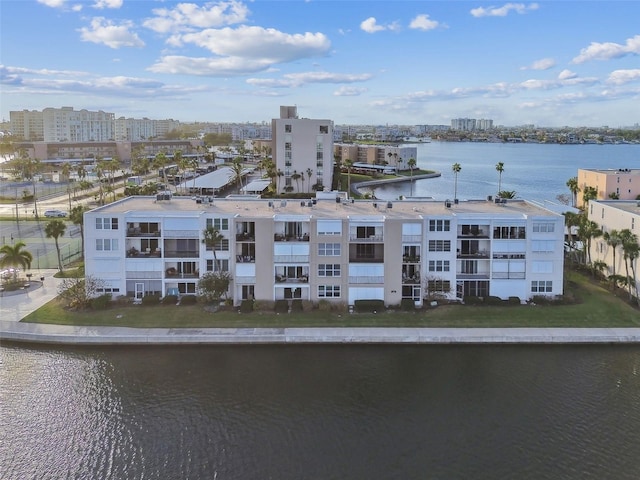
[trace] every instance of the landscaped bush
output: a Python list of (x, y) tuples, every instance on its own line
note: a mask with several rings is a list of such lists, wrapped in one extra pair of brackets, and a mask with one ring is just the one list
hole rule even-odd
[(191, 305), (195, 305), (197, 302), (197, 297), (194, 295), (185, 295), (180, 298), (180, 305), (182, 306)]
[(160, 295), (145, 295), (142, 299), (141, 303), (146, 306), (149, 305), (158, 305), (160, 302)]
[(354, 308), (357, 313), (364, 313), (381, 312), (385, 310), (384, 300), (370, 299), (372, 300), (355, 300), (354, 304)]
[(331, 311), (333, 307), (332, 306), (331, 302), (325, 299), (323, 299), (318, 301), (317, 306), (318, 310), (325, 312), (327, 312)]
[(484, 302), (483, 301), (482, 297), (466, 296), (463, 299), (464, 304), (467, 305), (480, 305)]
[(521, 303), (521, 301), (519, 297), (515, 296), (510, 296), (508, 299), (508, 304), (511, 305), (520, 305)]
[(289, 309), (288, 301), (283, 299), (279, 299), (281, 300), (276, 300), (274, 307), (275, 312), (278, 313), (288, 313)]
[(240, 312), (243, 313), (250, 313), (253, 311), (254, 307), (253, 300), (242, 300), (242, 302), (240, 306)]
[(167, 295), (162, 299), (161, 303), (164, 305), (176, 305), (178, 302), (178, 296), (176, 295)]
[(400, 306), (402, 310), (408, 311), (415, 310), (415, 303), (413, 299), (407, 298), (405, 298), (401, 300), (401, 302)]
[(491, 305), (493, 306), (500, 305), (504, 304), (501, 298), (496, 296), (487, 296), (489, 297), (484, 297), (484, 301), (483, 303), (487, 305)]
[(275, 302), (266, 300), (254, 300), (253, 303), (253, 310), (256, 311), (273, 311), (275, 308)]
[(291, 311), (294, 312), (302, 312), (303, 310), (303, 304), (301, 299), (293, 299), (292, 302), (291, 307)]
[(106, 293), (97, 297), (92, 298), (90, 302), (91, 308), (95, 310), (103, 310), (109, 308), (112, 297), (110, 293)]

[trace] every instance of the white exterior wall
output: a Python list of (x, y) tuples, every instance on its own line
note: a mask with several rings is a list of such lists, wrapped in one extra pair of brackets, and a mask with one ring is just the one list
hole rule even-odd
[[(197, 283), (215, 257), (200, 241), (208, 219), (224, 222), (229, 228), (220, 232), (229, 240), (229, 250), (215, 252), (217, 260), (228, 264), (233, 280), (230, 290), (236, 304), (240, 303), (242, 290), (251, 287), (256, 300), (274, 300), (286, 297), (285, 289), (300, 289), (300, 298), (316, 302), (321, 300), (320, 291), (330, 287), (339, 287), (339, 294), (324, 299), (332, 302), (352, 304), (357, 299), (383, 299), (387, 305), (397, 305), (404, 298), (412, 298), (419, 306), (426, 297), (427, 281), (447, 282), (450, 288), (444, 295), (450, 299), (461, 299), (466, 288), (479, 282), (486, 285), (486, 295), (525, 300), (537, 295), (555, 296), (563, 293), (563, 217), (519, 201), (512, 201), (513, 207), (496, 207), (492, 202), (464, 202), (445, 209), (441, 202), (393, 202), (392, 206), (366, 201), (338, 205), (334, 199), (320, 200), (312, 206), (302, 206), (297, 202), (269, 206), (267, 200), (216, 199), (212, 205), (199, 204), (188, 198), (159, 201), (151, 197), (131, 197), (85, 213), (86, 273), (102, 279), (114, 295), (133, 294), (134, 283), (143, 284), (144, 292), (155, 291), (165, 296), (170, 289), (189, 287), (186, 293), (195, 293)], [(250, 260), (241, 258), (241, 241), (235, 237), (242, 222), (253, 223), (255, 252)], [(273, 238), (284, 231), (286, 222), (299, 222), (304, 236)], [(303, 278), (277, 282), (277, 275), (284, 268), (301, 268)], [(520, 228), (525, 238), (496, 238), (495, 228)], [(169, 275), (168, 270), (181, 263), (193, 270), (180, 277)], [(320, 244), (340, 245), (337, 254), (320, 254)], [(320, 275), (320, 265), (338, 266), (337, 275)], [(96, 219), (113, 227), (112, 219), (117, 219), (117, 229), (96, 228)], [(99, 249), (99, 242), (115, 240), (117, 248)], [(430, 242), (446, 242), (448, 248), (430, 251)], [(549, 288), (542, 293), (531, 289), (541, 281)], [(436, 265), (448, 265), (446, 270), (429, 270), (430, 260)], [(478, 226), (481, 230), (477, 236), (469, 235), (468, 226)], [(487, 213), (468, 213), (465, 203), (480, 211), (486, 209)], [(141, 236), (134, 230), (142, 224), (150, 226)], [(446, 222), (447, 228), (431, 228), (431, 222)], [(407, 258), (406, 247), (413, 248), (418, 257)], [(357, 252), (364, 246), (373, 246), (363, 257)], [(158, 252), (146, 252), (144, 246), (157, 246)], [(158, 233), (148, 231), (152, 225), (157, 223)], [(127, 255), (133, 245), (139, 252)]]

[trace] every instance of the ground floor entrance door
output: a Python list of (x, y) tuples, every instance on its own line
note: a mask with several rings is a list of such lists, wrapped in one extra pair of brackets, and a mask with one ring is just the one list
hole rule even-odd
[(144, 283), (135, 283), (135, 299), (142, 299), (144, 296)]

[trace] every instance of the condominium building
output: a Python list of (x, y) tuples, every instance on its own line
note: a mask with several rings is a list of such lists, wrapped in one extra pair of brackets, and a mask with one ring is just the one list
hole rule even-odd
[(25, 110), (21, 111), (10, 111), (10, 128), (14, 138), (32, 141), (42, 141), (44, 138), (44, 128), (42, 112)]
[(351, 144), (337, 143), (334, 147), (334, 156), (342, 162), (348, 159), (358, 163), (365, 163), (375, 165), (389, 165), (397, 171), (405, 170), (409, 169), (408, 161), (411, 159), (418, 160), (417, 153), (417, 147), (413, 146), (381, 145)]
[(45, 108), (42, 113), (43, 117), (44, 133), (44, 142), (81, 142), (96, 141), (100, 142), (105, 141), (114, 140), (114, 114), (101, 111), (75, 110), (71, 107), (64, 107), (60, 108)]
[[(604, 232), (619, 231), (627, 229), (640, 241), (640, 201), (610, 200), (591, 200), (588, 205), (588, 218), (597, 223)], [(590, 255), (592, 262), (601, 261), (607, 263), (607, 274), (615, 273), (626, 277), (625, 261), (621, 244), (616, 247), (615, 264), (613, 248), (601, 236), (592, 240)], [(634, 262), (634, 266), (636, 273), (640, 264), (640, 260), (636, 258)], [(640, 289), (640, 281), (636, 280), (636, 289)], [(633, 275), (630, 270), (629, 275)]]
[(313, 190), (320, 191), (331, 186), (333, 174), (333, 121), (325, 120), (298, 118), (296, 106), (280, 106), (280, 118), (272, 119), (272, 157), (278, 171), (282, 172), (283, 180), (280, 187), (281, 192), (305, 192), (312, 189), (305, 188), (300, 176), (304, 177), (308, 186), (313, 184)]
[[(387, 305), (398, 305), (404, 299), (412, 299), (418, 306), (431, 297), (462, 299), (469, 296), (519, 297), (522, 301), (538, 295), (555, 296), (563, 293), (563, 217), (536, 204), (520, 200), (499, 201), (481, 200), (455, 203), (434, 201), (353, 201), (341, 192), (320, 192), (311, 200), (271, 200), (255, 198), (172, 198), (164, 193), (154, 197), (130, 197), (86, 212), (84, 222), (86, 273), (104, 280), (106, 293), (139, 297), (149, 294), (197, 294), (200, 275), (217, 269), (229, 271), (233, 279), (229, 293), (237, 306), (243, 299), (272, 300), (297, 298), (316, 302), (322, 300), (352, 305), (359, 299), (380, 299)], [(203, 242), (203, 232), (210, 225), (225, 237), (214, 247), (208, 248)]]
[(578, 185), (581, 191), (578, 195), (579, 201), (579, 205), (584, 205), (583, 198), (585, 187), (594, 187), (597, 191), (597, 200), (608, 200), (612, 194), (619, 200), (636, 200), (640, 195), (640, 169), (621, 168), (619, 169), (578, 169)]

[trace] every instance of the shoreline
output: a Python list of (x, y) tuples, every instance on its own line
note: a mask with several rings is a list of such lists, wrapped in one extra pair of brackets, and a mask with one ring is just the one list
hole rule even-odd
[(400, 176), (395, 178), (375, 180), (370, 180), (354, 183), (351, 186), (352, 192), (359, 195), (363, 195), (358, 188), (364, 187), (368, 187), (385, 184), (392, 183), (409, 182), (422, 179), (435, 178), (442, 176), (440, 172), (434, 172), (434, 173), (415, 175), (412, 177)]
[(536, 328), (532, 327), (492, 328), (416, 328), (394, 327), (318, 327), (300, 328), (294, 327), (276, 328), (153, 328), (115, 327), (87, 327), (0, 321), (0, 342), (69, 345), (222, 345), (349, 345), (439, 345), (443, 344), (468, 345), (506, 345), (523, 344), (534, 345), (557, 344), (640, 344), (640, 328)]

